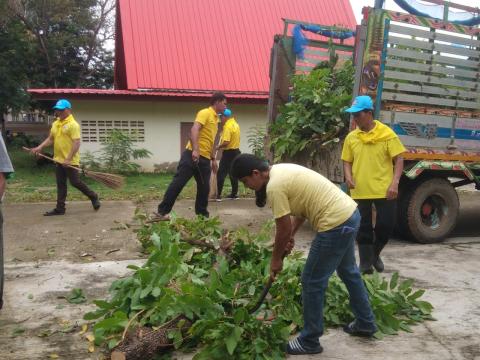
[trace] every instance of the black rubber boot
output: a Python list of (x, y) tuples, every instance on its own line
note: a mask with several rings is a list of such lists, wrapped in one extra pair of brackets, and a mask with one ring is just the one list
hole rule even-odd
[(364, 274), (371, 274), (373, 273), (373, 269), (372, 267), (374, 259), (374, 249), (373, 245), (369, 244), (359, 244), (358, 246), (359, 250), (360, 262), (359, 268), (361, 273)]
[(382, 251), (386, 244), (384, 243), (375, 243), (374, 246), (374, 260), (373, 265), (376, 271), (381, 273), (382, 272), (384, 271), (384, 264), (380, 256), (381, 251)]

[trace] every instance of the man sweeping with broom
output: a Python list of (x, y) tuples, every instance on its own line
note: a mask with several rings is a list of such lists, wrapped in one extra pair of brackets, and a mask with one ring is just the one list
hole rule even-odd
[(80, 127), (72, 115), (70, 102), (65, 99), (60, 99), (54, 106), (56, 121), (54, 121), (48, 137), (38, 146), (29, 150), (34, 154), (40, 154), (43, 148), (53, 144), (54, 148), (54, 160), (56, 164), (57, 200), (56, 206), (53, 210), (45, 212), (44, 216), (65, 215), (65, 202), (67, 195), (67, 179), (70, 181), (71, 185), (78, 189), (91, 200), (94, 210), (98, 210), (101, 205), (97, 194), (81, 181), (79, 171), (73, 167), (79, 166), (80, 162), (79, 147), (80, 149)]

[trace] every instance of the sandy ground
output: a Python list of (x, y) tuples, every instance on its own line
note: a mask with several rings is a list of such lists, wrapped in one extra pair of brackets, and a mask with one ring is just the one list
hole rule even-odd
[[(95, 307), (91, 304), (81, 305), (69, 304), (64, 297), (74, 288), (82, 288), (89, 301), (106, 296), (108, 287), (112, 281), (128, 273), (127, 264), (141, 264), (143, 260), (135, 235), (125, 224), (131, 224), (136, 205), (127, 201), (104, 202), (99, 212), (94, 212), (88, 202), (69, 203), (66, 216), (44, 218), (41, 213), (53, 207), (52, 203), (32, 204), (13, 204), (4, 206), (6, 275), (4, 307), (0, 312), (0, 339), (1, 359), (45, 359), (58, 357), (62, 359), (100, 359), (104, 357), (97, 349), (92, 353), (88, 352), (89, 342), (80, 333), (83, 313)], [(404, 333), (377, 341), (351, 338), (338, 329), (331, 329), (320, 339), (325, 349), (322, 355), (294, 357), (298, 359), (399, 359), (420, 360), (455, 359), (480, 360), (480, 281), (478, 266), (480, 255), (480, 193), (461, 193), (461, 213), (458, 225), (452, 237), (441, 244), (425, 245), (396, 240), (392, 241), (385, 250), (386, 276), (398, 270), (402, 277), (414, 278), (417, 286), (428, 290), (424, 298), (435, 306), (434, 316), (439, 320), (415, 326), (412, 334)], [(211, 214), (220, 216), (226, 228), (245, 226), (254, 231), (271, 216), (269, 209), (257, 209), (251, 199), (209, 204)], [(305, 226), (298, 235), (297, 247), (307, 251), (313, 232)], [(193, 217), (192, 200), (181, 200), (174, 209), (181, 216)], [(143, 206), (152, 212), (156, 203), (148, 203)], [(191, 359), (191, 355), (178, 354), (178, 359)]]

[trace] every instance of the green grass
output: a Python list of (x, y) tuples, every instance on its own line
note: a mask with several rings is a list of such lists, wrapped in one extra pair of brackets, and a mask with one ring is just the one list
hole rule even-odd
[[(34, 157), (28, 153), (18, 148), (11, 148), (8, 150), (15, 170), (15, 175), (13, 179), (8, 180), (6, 202), (10, 203), (25, 202), (56, 201), (55, 164), (46, 164), (42, 166), (38, 166)], [(125, 185), (122, 189), (114, 190), (83, 176), (82, 179), (86, 184), (99, 194), (102, 200), (132, 200), (137, 202), (162, 199), (163, 195), (174, 174), (163, 174), (141, 173), (125, 176)], [(196, 186), (193, 178), (183, 190), (179, 198), (194, 198), (196, 193)], [(67, 200), (87, 200), (83, 194), (69, 184)], [(224, 194), (228, 194), (230, 190), (230, 184), (228, 178), (225, 182)], [(240, 185), (239, 191), (241, 195), (250, 194)]]

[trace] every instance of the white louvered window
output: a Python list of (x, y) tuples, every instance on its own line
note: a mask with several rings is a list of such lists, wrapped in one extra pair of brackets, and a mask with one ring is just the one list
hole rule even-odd
[(106, 140), (107, 135), (110, 130), (115, 129), (124, 131), (131, 136), (134, 141), (139, 142), (145, 142), (145, 136), (144, 121), (138, 120), (113, 120), (115, 121), (107, 120), (81, 120), (81, 134), (83, 142), (102, 142)]

